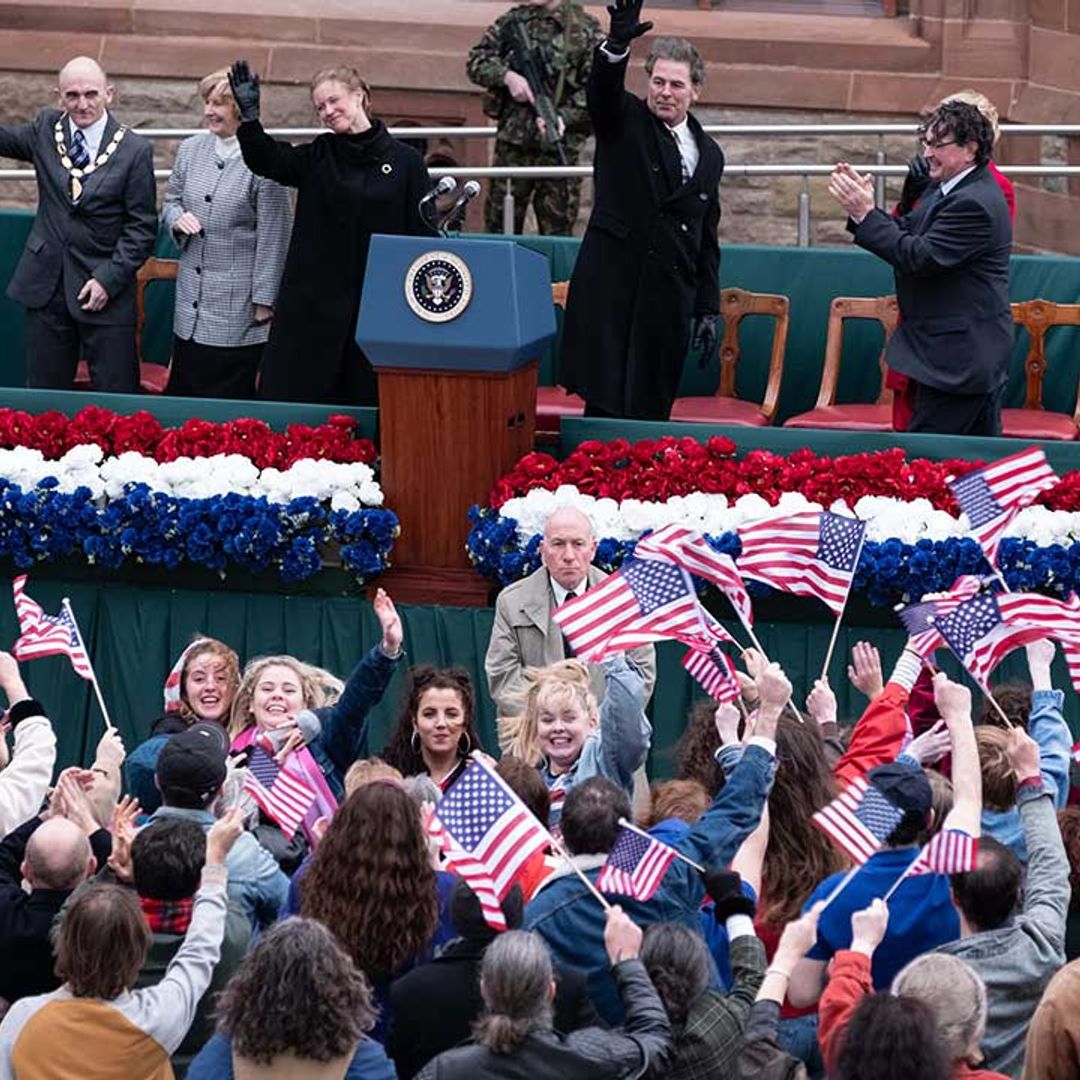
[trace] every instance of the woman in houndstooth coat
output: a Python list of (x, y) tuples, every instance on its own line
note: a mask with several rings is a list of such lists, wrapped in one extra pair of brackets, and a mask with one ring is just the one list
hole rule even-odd
[(162, 219), (181, 249), (174, 320), (174, 345), (168, 392), (186, 397), (255, 398), (257, 372), (275, 308), (291, 231), (292, 215), (289, 193), (281, 185), (253, 174), (244, 163), (236, 135), (239, 117), (224, 68), (207, 76), (198, 84), (208, 130), (181, 143), (165, 195)]

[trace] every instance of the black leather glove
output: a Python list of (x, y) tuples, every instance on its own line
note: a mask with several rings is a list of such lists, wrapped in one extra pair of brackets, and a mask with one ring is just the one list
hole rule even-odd
[(640, 22), (640, 16), (643, 0), (615, 0), (614, 4), (608, 5), (607, 9), (610, 19), (610, 26), (607, 42), (612, 52), (622, 52), (628, 49), (633, 39), (643, 35), (652, 29), (653, 22)]
[(241, 122), (256, 121), (260, 116), (260, 86), (259, 77), (251, 72), (247, 60), (239, 60), (233, 64), (229, 74), (229, 82), (240, 116)]
[(756, 908), (755, 902), (743, 893), (741, 879), (738, 873), (719, 866), (707, 866), (704, 872), (706, 890), (715, 903), (714, 915), (717, 923), (722, 924), (732, 915), (743, 914), (751, 917), (755, 914)]
[(717, 315), (713, 314), (694, 316), (692, 324), (691, 341), (691, 352), (699, 352), (699, 367), (706, 367), (714, 358), (717, 342)]
[(926, 158), (920, 154), (910, 160), (908, 166), (908, 173), (903, 184), (901, 196), (898, 206), (898, 214), (904, 215), (910, 212), (930, 184), (929, 165)]

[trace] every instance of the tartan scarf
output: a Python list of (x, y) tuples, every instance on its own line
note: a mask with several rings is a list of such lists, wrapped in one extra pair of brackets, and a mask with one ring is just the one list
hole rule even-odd
[(194, 897), (174, 901), (153, 899), (141, 896), (139, 898), (141, 908), (150, 930), (155, 933), (182, 935), (186, 934), (191, 921), (194, 901)]

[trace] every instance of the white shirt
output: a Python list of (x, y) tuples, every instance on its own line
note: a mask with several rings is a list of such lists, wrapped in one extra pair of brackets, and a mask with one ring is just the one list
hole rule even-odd
[[(555, 601), (556, 607), (558, 607), (565, 603), (569, 595), (570, 591), (558, 583), (549, 573), (549, 577)], [(574, 591), (576, 595), (580, 595), (587, 588), (587, 576), (576, 588)]]
[(223, 161), (229, 161), (240, 153), (240, 148), (238, 136), (233, 136), (225, 139), (215, 135), (215, 147), (214, 152), (217, 159)]
[(977, 166), (973, 164), (955, 175), (947, 181), (941, 183), (941, 196), (943, 197), (949, 194), (961, 180), (973, 171)]
[(688, 176), (692, 177), (697, 167), (700, 157), (700, 152), (694, 136), (689, 127), (688, 121), (685, 117), (681, 123), (669, 129), (675, 138)]
[[(105, 128), (108, 121), (108, 114), (106, 110), (101, 118), (86, 128), (81, 129), (91, 163), (95, 161), (99, 152)], [(70, 152), (71, 142), (76, 125), (68, 118), (69, 134), (68, 146)]]

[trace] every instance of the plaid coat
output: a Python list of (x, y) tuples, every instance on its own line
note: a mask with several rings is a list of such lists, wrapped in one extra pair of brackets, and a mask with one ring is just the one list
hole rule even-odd
[(216, 137), (208, 131), (181, 142), (167, 187), (162, 214), (163, 224), (171, 230), (184, 211), (191, 211), (204, 226), (204, 236), (173, 235), (181, 249), (173, 330), (179, 338), (217, 347), (233, 347), (264, 343), (269, 335), (269, 324), (255, 325), (252, 304), (275, 307), (292, 225), (292, 212), (288, 191), (277, 183), (252, 174), (239, 154), (223, 162), (216, 154)]

